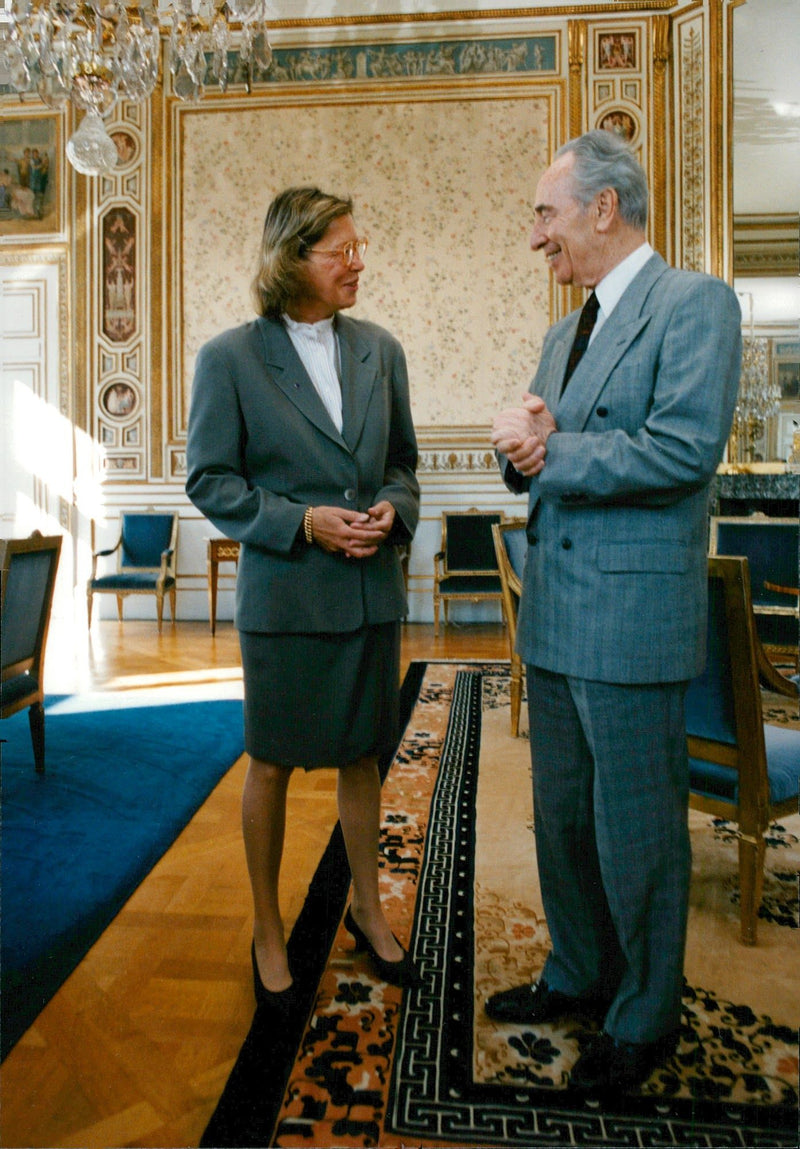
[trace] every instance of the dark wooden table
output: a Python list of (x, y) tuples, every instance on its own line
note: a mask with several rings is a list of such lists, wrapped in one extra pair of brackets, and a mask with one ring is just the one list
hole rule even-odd
[(218, 580), (218, 567), (221, 562), (231, 562), (238, 564), (240, 542), (225, 538), (208, 538), (207, 544), (208, 595), (209, 601), (209, 617), (211, 633), (215, 635)]

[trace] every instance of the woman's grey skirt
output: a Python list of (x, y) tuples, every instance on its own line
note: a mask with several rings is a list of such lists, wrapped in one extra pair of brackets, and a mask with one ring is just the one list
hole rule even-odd
[(245, 749), (252, 757), (281, 766), (305, 768), (342, 767), (364, 756), (394, 751), (398, 736), (400, 623), (392, 622), (345, 633), (302, 634), (239, 632), (244, 680)]

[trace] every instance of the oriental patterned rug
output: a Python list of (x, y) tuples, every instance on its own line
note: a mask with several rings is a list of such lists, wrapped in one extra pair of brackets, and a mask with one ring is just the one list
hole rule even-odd
[[(279, 1023), (260, 1010), (202, 1142), (204, 1146), (449, 1146), (798, 1145), (798, 998), (800, 815), (773, 826), (769, 836), (767, 872), (757, 948), (738, 943), (737, 827), (692, 812), (694, 867), (681, 1041), (673, 1058), (636, 1091), (598, 1104), (570, 1093), (568, 1072), (591, 1033), (571, 1022), (531, 1029), (494, 1023), (485, 1016), (482, 1003), (489, 994), (537, 974), (549, 945), (536, 875), (528, 741), (510, 736), (507, 664), (413, 663), (405, 689), (412, 706), (408, 726), (384, 782), (381, 869), (383, 898), (401, 943), (411, 948), (423, 974), (422, 988), (404, 993), (379, 981), (340, 924), (348, 889), (340, 834), (335, 833), (291, 939), (290, 955), (304, 1001), (296, 1016)], [(764, 700), (771, 720), (800, 726), (796, 703), (772, 695)]]

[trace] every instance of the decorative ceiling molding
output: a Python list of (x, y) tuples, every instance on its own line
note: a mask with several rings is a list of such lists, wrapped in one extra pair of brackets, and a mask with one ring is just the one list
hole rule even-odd
[(733, 224), (734, 274), (742, 277), (769, 276), (797, 276), (800, 272), (800, 214), (793, 213), (775, 214), (735, 214)]

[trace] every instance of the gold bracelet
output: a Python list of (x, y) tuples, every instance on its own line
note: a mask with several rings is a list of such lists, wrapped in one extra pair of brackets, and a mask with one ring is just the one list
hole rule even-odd
[(303, 525), (305, 540), (307, 544), (312, 545), (314, 541), (313, 532), (313, 508), (309, 505), (304, 512), (303, 521)]

